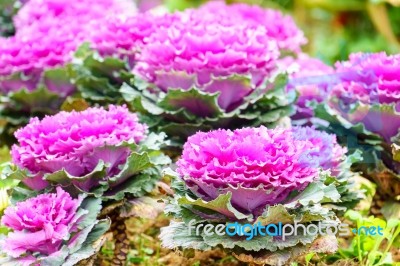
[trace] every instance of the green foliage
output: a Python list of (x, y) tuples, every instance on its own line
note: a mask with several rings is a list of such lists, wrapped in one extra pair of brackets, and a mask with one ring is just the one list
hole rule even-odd
[(0, 0), (0, 36), (2, 36), (6, 37), (14, 35), (15, 31), (15, 29), (13, 23), (12, 18), (17, 12), (21, 6), (21, 2), (17, 0)]
[[(391, 162), (396, 159), (398, 155), (397, 146), (400, 142), (398, 136), (391, 138), (394, 143), (390, 148), (391, 143), (386, 141), (380, 136), (366, 129), (362, 123), (353, 124), (327, 104), (318, 104), (313, 106), (315, 107), (315, 116), (322, 120), (315, 120), (315, 125), (321, 129), (337, 135), (339, 143), (347, 147), (350, 152), (360, 151), (362, 159), (349, 164), (355, 171), (360, 171), (366, 176), (375, 181), (378, 185), (380, 193), (391, 198), (396, 198), (400, 193), (400, 176), (396, 170), (395, 162)], [(360, 104), (356, 104), (351, 107), (350, 114), (359, 111), (364, 112), (369, 111), (386, 112), (390, 114), (395, 112), (393, 105), (373, 105), (370, 107)]]
[(79, 91), (82, 97), (89, 102), (103, 104), (111, 103), (116, 104), (121, 103), (123, 100), (119, 92), (119, 89), (124, 82), (130, 84), (134, 77), (128, 64), (125, 60), (120, 59), (116, 57), (102, 57), (95, 51), (91, 49), (89, 43), (86, 43), (79, 47), (75, 54), (74, 59), (71, 65), (71, 70), (69, 74), (72, 81)]
[[(349, 210), (344, 217), (355, 223), (357, 229), (363, 227), (380, 226), (384, 228), (382, 236), (378, 234), (374, 236), (368, 235), (362, 230), (360, 230), (360, 234), (355, 235), (348, 248), (342, 248), (339, 250), (340, 258), (345, 259), (358, 259), (358, 265), (364, 266), (385, 265), (394, 265), (390, 250), (393, 244), (400, 234), (400, 219), (398, 217), (390, 217), (387, 221), (373, 216), (367, 217), (362, 216), (361, 214), (353, 210)], [(338, 255), (334, 256), (338, 258)]]
[[(37, 117), (41, 118), (47, 115), (52, 115), (59, 111), (63, 103), (67, 97), (61, 93), (59, 94), (54, 92), (49, 88), (54, 88), (55, 86), (62, 92), (73, 91), (73, 86), (70, 82), (69, 75), (69, 64), (63, 68), (57, 68), (44, 71), (40, 77), (35, 77), (40, 79), (37, 88), (32, 91), (28, 91), (26, 88), (0, 96), (0, 143), (11, 146), (15, 141), (13, 134), (20, 127), (28, 123), (31, 117)], [(30, 77), (25, 77), (22, 73), (17, 73), (7, 78), (10, 79), (20, 80), (32, 78)]]
[[(174, 141), (181, 144), (185, 141), (187, 137), (200, 130), (207, 130), (219, 128), (227, 128), (234, 129), (238, 127), (249, 126), (258, 126), (262, 125), (274, 127), (280, 124), (284, 118), (290, 116), (294, 111), (292, 105), (296, 100), (297, 96), (295, 91), (285, 92), (285, 88), (287, 81), (287, 74), (282, 74), (267, 81), (261, 86), (253, 90), (251, 94), (244, 99), (242, 104), (230, 111), (226, 111), (220, 108), (218, 102), (219, 93), (208, 93), (194, 87), (189, 90), (173, 89), (165, 93), (160, 91), (155, 87), (142, 81), (136, 79), (133, 87), (125, 84), (121, 87), (120, 91), (126, 102), (128, 102), (132, 109), (141, 113), (144, 121), (154, 130), (158, 132), (164, 132)], [(225, 79), (231, 79), (248, 85), (250, 77), (233, 75)]]
[[(324, 239), (317, 235), (304, 235), (292, 236), (283, 241), (270, 236), (256, 236), (250, 241), (246, 241), (246, 236), (233, 236), (235, 237), (213, 235), (209, 236), (202, 232), (198, 235), (189, 232), (189, 221), (195, 221), (194, 225), (203, 224), (211, 224), (215, 226), (219, 224), (226, 224), (232, 222), (247, 223), (264, 225), (281, 222), (285, 224), (292, 224), (296, 223), (308, 224), (320, 221), (337, 223), (335, 214), (331, 210), (329, 205), (340, 202), (340, 195), (337, 189), (338, 187), (327, 174), (321, 173), (321, 180), (308, 185), (306, 189), (300, 192), (293, 192), (284, 203), (265, 207), (262, 214), (257, 216), (239, 211), (232, 205), (230, 193), (221, 194), (214, 200), (206, 201), (196, 196), (187, 188), (185, 184), (176, 177), (172, 185), (176, 193), (174, 197), (170, 199), (165, 209), (166, 214), (173, 216), (176, 220), (167, 227), (163, 228), (160, 236), (163, 246), (170, 248), (175, 248), (208, 250), (218, 246), (236, 254), (235, 256), (254, 262), (286, 262), (296, 256), (312, 251), (316, 253), (324, 252), (328, 245), (333, 252), (336, 238)], [(167, 175), (177, 175), (169, 169)], [(316, 248), (315, 242), (319, 243)]]
[[(83, 193), (107, 200), (122, 200), (127, 194), (133, 197), (140, 197), (152, 191), (156, 183), (161, 177), (161, 167), (170, 163), (170, 159), (159, 150), (164, 144), (165, 135), (161, 134), (157, 135), (152, 132), (144, 142), (139, 145), (125, 143), (120, 145), (131, 149), (131, 153), (124, 165), (120, 167), (119, 173), (110, 177), (106, 177), (110, 166), (102, 161), (99, 161), (98, 165), (89, 173), (84, 176), (75, 176), (71, 175), (63, 169), (54, 173), (44, 174), (43, 179), (47, 181), (53, 186), (57, 186), (61, 185), (71, 193), (75, 195)], [(10, 180), (22, 180), (35, 177), (27, 171), (15, 167), (13, 171), (9, 171), (7, 178)], [(88, 191), (84, 189), (85, 185), (89, 181), (99, 185)], [(30, 194), (29, 190), (24, 192), (16, 194), (17, 198), (24, 199), (24, 194)], [(105, 150), (111, 150), (118, 147), (104, 147)], [(22, 186), (21, 192), (25, 190)]]

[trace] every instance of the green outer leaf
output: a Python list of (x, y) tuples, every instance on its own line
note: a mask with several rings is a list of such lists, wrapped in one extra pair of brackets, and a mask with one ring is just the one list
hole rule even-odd
[(116, 191), (111, 190), (107, 192), (103, 195), (103, 199), (122, 200), (125, 194), (131, 194), (135, 197), (140, 197), (151, 192), (154, 188), (156, 182), (160, 179), (161, 175), (157, 170), (153, 169), (153, 173), (146, 171), (141, 174), (136, 175), (129, 179), (120, 186), (116, 188)]
[(68, 245), (69, 253), (72, 254), (76, 253), (79, 249), (81, 249), (83, 244), (86, 240), (89, 234), (93, 229), (97, 223), (97, 221), (93, 221), (90, 225), (89, 223), (86, 227), (84, 227), (78, 232), (72, 237), (74, 237), (74, 241), (72, 243), (68, 243)]
[[(53, 185), (62, 185), (70, 194), (77, 195), (82, 192), (97, 197), (102, 197), (107, 200), (122, 200), (127, 192), (136, 197), (140, 197), (150, 192), (155, 187), (155, 183), (161, 178), (161, 167), (170, 164), (171, 160), (159, 150), (161, 146), (165, 144), (165, 134), (158, 134), (151, 133), (146, 140), (139, 145), (127, 143), (123, 143), (119, 146), (129, 147), (132, 151), (126, 162), (121, 168), (118, 174), (108, 178), (107, 174), (109, 166), (100, 160), (98, 164), (92, 172), (82, 177), (77, 177), (69, 174), (64, 169), (53, 173), (44, 175), (44, 179), (48, 181)], [(9, 171), (6, 176), (10, 180), (23, 180), (26, 178), (33, 177), (29, 172), (16, 168)], [(90, 180), (97, 181), (99, 185), (88, 191), (83, 191), (77, 186)], [(23, 193), (17, 193), (17, 200), (25, 199), (26, 194), (31, 192), (21, 188)], [(118, 147), (102, 147), (112, 149)]]
[(266, 210), (262, 216), (258, 217), (255, 223), (259, 222), (262, 224), (260, 225), (276, 224), (280, 222), (284, 224), (292, 223), (295, 219), (296, 215), (294, 214), (290, 214), (287, 209), (283, 205), (279, 204), (280, 205), (271, 206), (267, 207)]
[(92, 172), (84, 176), (80, 177), (73, 176), (67, 173), (64, 169), (53, 173), (44, 175), (44, 179), (48, 181), (63, 185), (65, 185), (69, 184), (72, 180), (80, 182), (83, 182), (89, 179), (98, 179), (100, 180), (106, 173), (106, 166), (103, 161), (99, 161), (99, 162), (95, 168)]
[(81, 204), (81, 208), (88, 211), (89, 212), (85, 215), (84, 219), (80, 220), (79, 224), (79, 228), (84, 228), (92, 224), (96, 221), (96, 219), (102, 208), (102, 203), (101, 199), (98, 198), (86, 197), (82, 203)]
[[(197, 117), (201, 116), (206, 117), (215, 117), (220, 116), (224, 111), (219, 107), (218, 102), (219, 93), (211, 93), (203, 92), (195, 88), (189, 89), (191, 90), (174, 89), (167, 92), (165, 96), (157, 105), (171, 114), (177, 114), (181, 113), (186, 119), (190, 121), (194, 121)], [(196, 114), (186, 109), (188, 107), (192, 108), (197, 107), (199, 111)], [(190, 102), (189, 107), (184, 105)], [(204, 109), (208, 111), (208, 113), (204, 113)]]
[(138, 174), (144, 170), (154, 166), (151, 161), (149, 155), (146, 153), (142, 153), (132, 152), (132, 154), (128, 157), (127, 162), (121, 170), (121, 172), (117, 175), (108, 179), (107, 183), (112, 184), (117, 182), (121, 179), (123, 178), (127, 178), (129, 176), (133, 176)]
[(9, 177), (17, 167), (15, 166), (10, 163), (3, 163), (1, 164), (0, 165), (0, 189), (9, 189), (15, 187), (19, 184), (20, 180), (21, 179)]
[(181, 143), (186, 141), (188, 137), (189, 136), (193, 135), (199, 131), (203, 131), (204, 132), (209, 131), (213, 129), (213, 126), (204, 124), (202, 123), (193, 124), (183, 123), (185, 124), (171, 122), (167, 124), (160, 126), (159, 130), (163, 132), (166, 132), (170, 138), (174, 140), (176, 139)]
[(231, 201), (231, 194), (229, 191), (227, 194), (223, 194), (219, 196), (214, 200), (207, 202), (201, 199), (193, 199), (187, 196), (178, 199), (178, 204), (183, 205), (188, 204), (186, 205), (197, 206), (213, 210), (224, 215), (228, 217), (233, 217), (239, 220), (243, 220), (245, 219), (252, 220), (252, 215), (249, 216), (238, 211), (232, 206)]
[(53, 113), (56, 111), (63, 101), (58, 94), (50, 91), (43, 87), (41, 87), (31, 92), (24, 89), (17, 92), (12, 92), (7, 95), (11, 104), (16, 107), (16, 110), (28, 111), (32, 113)]
[(153, 151), (158, 151), (163, 147), (166, 145), (169, 145), (169, 141), (165, 139), (167, 138), (167, 137), (165, 133), (159, 133), (157, 134), (153, 132), (151, 132), (144, 141), (141, 142), (139, 148), (140, 151), (148, 151), (146, 150)]
[(227, 235), (220, 236), (215, 234), (216, 235), (209, 236), (203, 235), (204, 242), (208, 245), (215, 247), (219, 245), (227, 249), (241, 248), (247, 251), (256, 251), (266, 250), (274, 252), (281, 249), (290, 248), (299, 244), (303, 244), (304, 245), (312, 243), (316, 239), (318, 235), (308, 235), (288, 236), (284, 241), (278, 238), (274, 238), (270, 236), (259, 236), (255, 237), (249, 241), (247, 241), (245, 236), (241, 237), (231, 237)]
[(143, 94), (139, 91), (130, 86), (126, 83), (125, 83), (120, 87), (120, 92), (125, 100), (130, 103), (133, 108), (134, 109), (139, 112), (147, 114), (155, 115), (155, 116), (163, 114), (163, 109), (159, 107), (149, 99), (145, 97), (143, 97)]
[(170, 225), (166, 227), (161, 228), (160, 236), (159, 237), (161, 240), (162, 246), (166, 248), (173, 249), (177, 247), (181, 247), (185, 249), (190, 248), (201, 250), (209, 250), (212, 248), (206, 244), (203, 239), (202, 236), (198, 236), (194, 234), (188, 234), (188, 228), (184, 223), (180, 222), (171, 221)]
[(18, 202), (23, 201), (29, 198), (31, 198), (37, 196), (39, 192), (37, 191), (33, 191), (24, 187), (20, 185), (16, 187), (15, 186), (12, 190), (11, 197), (11, 202), (12, 204), (16, 204)]
[(101, 220), (95, 225), (93, 229), (88, 235), (85, 242), (82, 244), (82, 248), (70, 255), (68, 257), (62, 265), (65, 266), (72, 266), (81, 260), (86, 259), (98, 252), (101, 246), (101, 237), (107, 232), (110, 227), (111, 221), (107, 219), (108, 220)]
[(68, 248), (64, 247), (62, 247), (61, 250), (46, 257), (42, 259), (38, 259), (39, 262), (41, 266), (62, 266), (69, 253)]
[[(287, 80), (287, 75), (280, 74), (275, 77), (268, 80), (245, 98), (243, 103), (233, 110), (229, 112), (222, 110), (218, 104), (218, 93), (208, 93), (196, 88), (191, 88), (190, 90), (172, 89), (166, 93), (162, 92), (158, 89), (151, 85), (137, 84), (135, 88), (125, 84), (121, 87), (120, 91), (125, 100), (129, 103), (132, 109), (142, 113), (142, 119), (145, 121), (158, 132), (162, 131), (167, 133), (170, 137), (181, 144), (185, 141), (187, 137), (200, 130), (204, 131), (216, 128), (228, 128), (233, 129), (245, 126), (256, 126), (263, 125), (273, 127), (277, 125), (282, 119), (294, 113), (293, 105), (297, 97), (296, 91), (286, 92), (285, 87)], [(234, 75), (226, 79), (239, 79), (247, 83), (251, 77), (243, 75), (243, 76)], [(196, 107), (196, 105), (200, 105), (203, 110), (200, 113), (190, 109)], [(205, 110), (209, 111), (204, 114)], [(154, 91), (153, 95), (150, 91)]]
[(326, 104), (313, 105), (316, 118), (323, 119), (320, 121), (315, 119), (314, 122), (315, 125), (324, 130), (336, 134), (338, 137), (340, 142), (348, 147), (350, 151), (357, 149), (368, 152), (376, 149), (381, 150), (380, 145), (382, 145), (383, 141), (382, 137), (367, 130), (363, 124), (361, 123), (354, 125), (342, 117), (336, 112)]
[[(322, 172), (321, 175), (321, 180), (311, 183), (301, 192), (295, 191), (290, 194), (286, 202), (275, 206), (266, 206), (261, 216), (256, 220), (265, 223), (273, 221), (278, 218), (286, 222), (309, 222), (316, 221), (335, 216), (329, 209), (320, 204), (326, 205), (328, 203), (333, 204), (340, 201), (340, 196), (334, 183), (324, 184), (324, 179), (328, 179), (327, 173)], [(241, 213), (235, 209), (231, 203), (231, 194), (229, 193), (219, 195), (216, 199), (208, 202), (199, 198), (190, 191), (184, 183), (178, 177), (176, 172), (166, 169), (163, 174), (173, 178), (172, 186), (176, 192), (175, 198), (171, 199), (166, 208), (166, 213), (188, 222), (192, 219), (200, 221), (207, 219), (215, 221), (232, 221), (243, 220), (254, 221), (254, 217)]]
[[(42, 117), (46, 115), (50, 115), (56, 113), (60, 108), (65, 98), (49, 90), (44, 86), (39, 86), (37, 89), (31, 92), (25, 89), (15, 92), (11, 92), (4, 96), (0, 96), (0, 143), (4, 143), (10, 145), (15, 142), (13, 135), (17, 128), (28, 123), (30, 118), (35, 116)], [(46, 75), (47, 71), (43, 74)]]
[(285, 206), (289, 208), (294, 208), (299, 205), (306, 206), (313, 204), (324, 202), (336, 202), (340, 200), (340, 195), (337, 191), (335, 185), (331, 184), (327, 186), (320, 182), (313, 182), (308, 185), (305, 189), (296, 196), (288, 201)]
[(88, 101), (104, 104), (109, 103), (121, 103), (123, 100), (119, 89), (124, 82), (130, 83), (134, 78), (126, 61), (113, 57), (102, 57), (95, 51), (90, 48), (90, 44), (85, 43), (77, 51), (71, 67), (70, 75), (81, 94)]

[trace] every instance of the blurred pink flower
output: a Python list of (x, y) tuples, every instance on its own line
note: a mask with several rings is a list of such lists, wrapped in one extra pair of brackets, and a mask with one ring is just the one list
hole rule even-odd
[[(62, 66), (71, 59), (75, 50), (80, 43), (79, 39), (75, 39), (74, 35), (65, 35), (61, 33), (59, 34), (49, 34), (46, 37), (39, 35), (34, 38), (23, 39), (16, 36), (8, 38), (4, 41), (0, 42), (0, 92), (5, 93), (21, 90), (23, 87), (30, 91), (35, 90), (42, 79), (42, 73), (46, 70)], [(46, 80), (43, 80), (49, 89), (63, 97), (70, 95), (74, 90), (73, 85), (67, 84), (60, 86), (52, 86), (52, 84), (46, 84)]]
[(55, 29), (60, 30), (65, 27), (69, 27), (72, 25), (78, 25), (83, 28), (90, 24), (97, 24), (96, 22), (102, 21), (107, 16), (133, 16), (137, 11), (134, 1), (126, 0), (71, 0), (67, 1), (61, 0), (29, 0), (19, 11), (14, 18), (14, 22), (18, 33), (22, 32), (26, 33), (30, 31), (40, 31), (40, 29), (47, 29), (51, 27)]

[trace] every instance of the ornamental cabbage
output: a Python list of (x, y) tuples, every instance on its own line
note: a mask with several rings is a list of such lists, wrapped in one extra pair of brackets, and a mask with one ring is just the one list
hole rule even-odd
[[(109, 106), (108, 110), (102, 108), (92, 108), (79, 112), (61, 112), (53, 116), (48, 116), (41, 120), (37, 118), (32, 118), (29, 124), (15, 133), (18, 143), (13, 146), (11, 151), (13, 162), (23, 171), (22, 178), (24, 183), (33, 189), (38, 190), (48, 187), (51, 183), (56, 184), (72, 185), (81, 191), (93, 193), (99, 196), (106, 191), (106, 195), (114, 195), (118, 192), (122, 198), (124, 189), (128, 189), (127, 184), (137, 185), (136, 181), (148, 190), (159, 177), (156, 165), (168, 162), (167, 157), (157, 161), (163, 155), (157, 150), (150, 153), (152, 149), (158, 149), (156, 144), (147, 143), (145, 140), (148, 136), (146, 125), (139, 123), (137, 115), (129, 112), (125, 106)], [(153, 142), (163, 141), (151, 134), (149, 138)], [(141, 186), (137, 186), (135, 193), (142, 193)], [(147, 184), (142, 184), (143, 180), (147, 180)]]
[[(87, 198), (80, 196), (74, 200), (69, 194), (58, 186), (55, 193), (50, 193), (42, 194), (24, 201), (18, 203), (14, 206), (7, 207), (1, 220), (2, 225), (14, 230), (0, 241), (0, 252), (8, 256), (4, 259), (0, 259), (2, 265), (9, 263), (13, 265), (73, 265), (81, 260), (85, 259), (97, 252), (98, 248), (95, 243), (109, 228), (109, 221), (105, 220), (97, 221), (96, 217), (101, 207), (99, 200)], [(81, 253), (80, 250), (86, 250)]]
[(175, 138), (178, 143), (183, 143), (187, 137), (200, 130), (207, 130), (215, 128), (235, 128), (239, 126), (260, 125), (274, 126), (281, 123), (293, 111), (292, 104), (297, 97), (294, 91), (285, 94), (286, 75), (280, 72), (277, 67), (277, 60), (280, 54), (276, 41), (267, 35), (267, 29), (263, 26), (230, 19), (222, 14), (208, 13), (201, 9), (197, 10), (190, 9), (177, 14), (177, 19), (166, 28), (151, 35), (141, 52), (134, 73), (146, 82), (137, 81), (134, 87), (123, 85), (120, 90), (125, 100), (148, 118), (155, 130), (162, 131)]
[(368, 54), (359, 53), (350, 55), (349, 61), (336, 63), (337, 72), (341, 75), (342, 82), (333, 88), (330, 95), (330, 104), (336, 110), (346, 119), (353, 124), (362, 123), (366, 129), (383, 137), (386, 141), (390, 141), (390, 138), (397, 135), (400, 124), (400, 78), (397, 76), (400, 69), (400, 55), (387, 55), (383, 51), (382, 53)]
[(350, 150), (358, 149), (362, 151), (364, 160), (353, 167), (370, 177), (379, 185), (379, 192), (383, 197), (398, 198), (400, 194), (399, 162), (395, 159), (396, 153), (390, 148), (399, 143), (400, 114), (400, 80), (398, 74), (400, 67), (400, 55), (389, 55), (382, 53), (358, 53), (350, 55), (349, 60), (336, 63), (336, 69), (340, 82), (331, 89), (328, 104), (319, 104), (315, 110), (316, 116), (326, 122), (318, 123), (320, 127), (337, 134), (343, 143), (347, 145)]
[(218, 130), (207, 132), (200, 132), (188, 138), (184, 146), (182, 156), (178, 161), (176, 170), (166, 170), (166, 174), (174, 180), (172, 186), (175, 190), (174, 197), (170, 199), (165, 212), (175, 218), (168, 227), (162, 228), (160, 236), (163, 246), (169, 248), (187, 248), (207, 250), (217, 246), (221, 246), (240, 260), (275, 265), (284, 263), (310, 251), (328, 253), (338, 248), (334, 235), (327, 237), (317, 234), (297, 234), (283, 240), (281, 236), (267, 235), (255, 235), (249, 242), (243, 234), (231, 237), (226, 234), (210, 234), (201, 229), (199, 234), (193, 230), (196, 226), (223, 225), (230, 223), (250, 223), (250, 225), (266, 225), (274, 223), (292, 224), (297, 223), (307, 226), (312, 223), (338, 224), (334, 209), (345, 210), (349, 201), (356, 201), (360, 198), (355, 192), (350, 180), (353, 176), (350, 171), (348, 159), (345, 155), (346, 150), (338, 145), (335, 136), (309, 128), (298, 127), (287, 129), (280, 128), (268, 129), (262, 126), (258, 128), (245, 128), (234, 130)]
[(311, 160), (311, 153), (317, 150), (311, 141), (295, 139), (291, 130), (281, 129), (269, 130), (263, 126), (259, 128), (246, 128), (233, 131), (227, 130), (218, 130), (207, 133), (198, 133), (190, 137), (184, 146), (181, 159), (177, 163), (177, 172), (191, 189), (196, 191), (200, 197), (206, 200), (213, 200), (221, 194), (232, 193), (232, 202), (234, 206), (249, 213), (255, 213), (258, 208), (279, 203), (286, 199), (293, 190), (301, 191), (310, 183), (318, 179), (318, 166), (315, 160)]

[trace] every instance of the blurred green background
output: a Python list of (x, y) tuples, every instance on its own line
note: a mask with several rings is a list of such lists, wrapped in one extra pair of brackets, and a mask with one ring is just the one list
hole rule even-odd
[[(389, 53), (398, 53), (400, 49), (400, 0), (225, 0), (229, 3), (242, 2), (280, 9), (285, 12), (293, 15), (298, 24), (303, 30), (309, 40), (308, 45), (304, 47), (304, 51), (323, 60), (328, 63), (332, 63), (338, 60), (346, 60), (350, 52), (370, 52), (385, 51)], [(11, 17), (26, 0), (0, 0), (0, 35), (9, 36), (13, 34), (13, 30)], [(207, 1), (205, 0), (131, 0), (137, 2), (142, 11), (158, 4), (163, 3), (171, 11), (195, 7)]]

